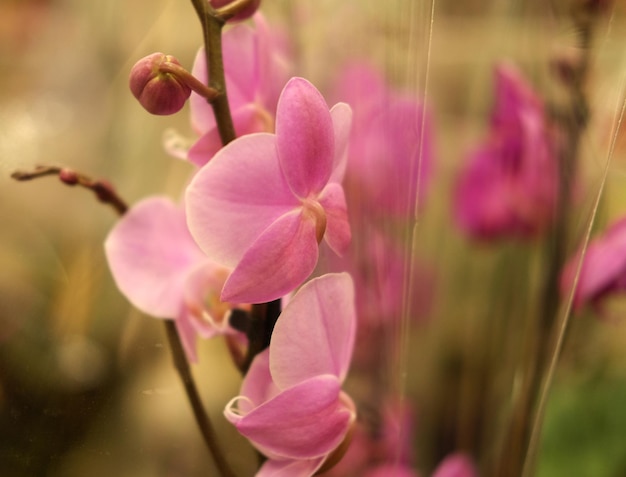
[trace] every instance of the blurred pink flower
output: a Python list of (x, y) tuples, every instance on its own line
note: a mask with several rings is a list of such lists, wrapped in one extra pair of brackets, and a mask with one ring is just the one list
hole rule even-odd
[(485, 144), (472, 153), (457, 182), (454, 199), (455, 217), (459, 226), (472, 237), (482, 239), (492, 239), (506, 237), (528, 238), (542, 233), (553, 220), (558, 192), (558, 167), (554, 144), (547, 127), (542, 101), (531, 89), (516, 68), (508, 64), (501, 64), (495, 69), (496, 95), (489, 136)]
[(356, 323), (353, 282), (347, 273), (324, 275), (305, 284), (293, 297), (280, 316), (275, 326), (269, 348), (256, 357), (242, 384), (241, 395), (233, 399), (225, 408), (225, 417), (269, 459), (257, 473), (257, 477), (307, 477), (314, 474), (344, 441), (355, 420), (355, 407), (350, 397), (340, 389), (347, 374), (354, 344)]
[(368, 218), (373, 214), (386, 216), (391, 215), (405, 217), (413, 211), (417, 194), (419, 178), (420, 200), (424, 197), (431, 176), (432, 162), (432, 135), (428, 114), (424, 122), (424, 103), (410, 94), (398, 92), (389, 87), (380, 73), (366, 63), (352, 64), (342, 72), (335, 89), (335, 97), (350, 104), (354, 113), (345, 186), (350, 210), (359, 207)]
[[(415, 421), (413, 413), (406, 401), (401, 402), (397, 399), (389, 398), (382, 403), (378, 402), (364, 402), (362, 397), (359, 401), (366, 411), (361, 414), (363, 418), (357, 421), (351, 433), (351, 440), (350, 445), (342, 459), (333, 467), (323, 475), (327, 477), (336, 477), (374, 475), (402, 476), (406, 475), (415, 476), (410, 465), (413, 453), (413, 426)], [(356, 349), (362, 346), (357, 337)], [(385, 475), (384, 470), (391, 472)], [(367, 413), (368, 408), (372, 414)], [(368, 395), (365, 399), (372, 397)]]
[(259, 133), (241, 137), (230, 143), (196, 174), (188, 188), (186, 198), (189, 227), (199, 246), (216, 262), (234, 268), (222, 291), (221, 300), (251, 303), (267, 302), (283, 296), (301, 285), (314, 269), (318, 259), (318, 244), (323, 240), (338, 254), (345, 252), (351, 238), (343, 189), (340, 184), (351, 118), (350, 108), (342, 103), (335, 105), (330, 112), (323, 98), (313, 85), (301, 78), (292, 78), (285, 87), (278, 102), (276, 125), (276, 134)]
[(229, 270), (212, 263), (196, 245), (187, 228), (183, 209), (165, 197), (152, 197), (139, 202), (124, 215), (110, 232), (105, 242), (105, 251), (111, 272), (118, 287), (134, 306), (146, 313), (158, 318), (174, 319), (189, 359), (195, 362), (197, 358), (195, 341), (197, 335), (208, 338), (218, 334), (236, 334), (228, 325), (231, 304), (219, 302), (218, 297)]
[[(392, 238), (369, 227), (361, 230), (367, 239), (359, 242), (360, 247), (351, 247), (350, 254), (357, 269), (353, 272), (357, 290), (357, 305), (359, 324), (376, 333), (380, 332), (380, 326), (395, 326), (401, 321), (404, 305), (413, 313), (410, 319), (412, 323), (422, 322), (430, 309), (434, 287), (434, 276), (425, 266), (415, 260), (411, 263), (396, 238)], [(405, 304), (404, 287), (405, 280), (411, 280), (413, 289)]]
[(448, 456), (442, 461), (434, 472), (432, 477), (478, 477), (478, 474), (472, 461), (468, 456), (460, 453), (456, 453)]
[[(622, 218), (614, 224), (600, 236), (590, 242), (586, 251), (581, 268), (576, 290), (574, 294), (573, 305), (574, 309), (579, 310), (588, 305), (593, 306), (600, 314), (604, 314), (602, 307), (603, 300), (609, 295), (626, 291), (626, 218)], [(561, 278), (561, 290), (564, 297), (568, 296), (574, 284), (575, 277), (581, 258), (581, 251), (571, 258), (564, 267)]]
[[(290, 76), (290, 67), (287, 41), (274, 29), (270, 29), (261, 14), (255, 14), (254, 19), (255, 29), (242, 23), (227, 30), (223, 36), (223, 53), (228, 99), (237, 136), (258, 132), (274, 132), (274, 118), (279, 94)], [(188, 151), (188, 159), (196, 165), (201, 166), (208, 162), (222, 146), (213, 111), (209, 103), (198, 94), (192, 93), (190, 101), (192, 127), (200, 137)], [(208, 82), (205, 50), (201, 48), (197, 54), (192, 72), (194, 76), (204, 83)]]
[(397, 464), (387, 463), (388, 464), (383, 464), (373, 468), (367, 471), (362, 477), (419, 477), (418, 473), (405, 465), (401, 464)]

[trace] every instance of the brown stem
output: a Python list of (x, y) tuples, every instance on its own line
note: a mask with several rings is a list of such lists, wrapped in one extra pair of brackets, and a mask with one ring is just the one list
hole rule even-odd
[(116, 212), (120, 215), (124, 214), (128, 208), (127, 204), (117, 195), (112, 185), (103, 180), (95, 180), (90, 177), (67, 168), (63, 168), (56, 166), (48, 166), (40, 165), (31, 171), (16, 171), (12, 173), (11, 177), (16, 180), (21, 181), (26, 181), (48, 176), (57, 176), (61, 181), (67, 185), (73, 186), (77, 185), (90, 190), (95, 194), (98, 200), (113, 207)]
[(221, 18), (215, 9), (211, 7), (207, 0), (191, 0), (202, 25), (208, 76), (208, 86), (220, 93), (210, 104), (213, 110), (221, 140), (224, 145), (235, 139), (236, 135), (228, 102), (222, 52), (222, 43), (221, 35), (225, 20)]
[(273, 329), (281, 311), (281, 300), (278, 299), (271, 302), (258, 304), (253, 305), (251, 316), (250, 329), (247, 334), (249, 343), (248, 347), (248, 351), (242, 366), (243, 373), (246, 374), (250, 366), (255, 357), (269, 346)]
[(235, 477), (234, 473), (231, 469), (224, 457), (223, 451), (219, 445), (216, 434), (209, 417), (203, 405), (197, 388), (184, 350), (175, 324), (171, 319), (164, 322), (168, 340), (172, 354), (173, 363), (182, 381), (196, 421), (204, 440), (212, 455), (217, 468), (223, 477)]
[[(537, 406), (544, 377), (556, 346), (555, 334), (560, 303), (559, 277), (566, 258), (569, 209), (573, 178), (578, 167), (579, 145), (584, 130), (588, 121), (588, 105), (584, 90), (589, 67), (589, 53), (591, 48), (593, 27), (595, 17), (592, 11), (582, 13), (574, 11), (574, 18), (579, 34), (580, 49), (584, 52), (578, 64), (573, 67), (571, 82), (569, 83), (571, 98), (569, 109), (563, 113), (558, 112), (552, 117), (563, 133), (559, 154), (559, 194), (556, 206), (553, 234), (546, 241), (546, 254), (549, 258), (541, 295), (539, 315), (530, 339), (528, 357), (529, 361), (526, 366), (519, 396), (514, 406), (509, 432), (506, 436), (496, 475), (503, 476), (521, 475), (524, 469), (530, 469), (530, 463), (525, 461), (534, 457), (529, 454), (529, 446), (533, 433), (540, 432), (540, 422), (536, 418)], [(563, 334), (568, 329), (563, 326)]]

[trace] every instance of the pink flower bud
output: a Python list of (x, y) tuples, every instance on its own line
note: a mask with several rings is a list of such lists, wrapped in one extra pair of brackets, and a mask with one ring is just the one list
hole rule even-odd
[(156, 115), (168, 115), (178, 112), (184, 105), (191, 93), (190, 87), (165, 66), (182, 67), (176, 58), (159, 52), (147, 56), (137, 62), (131, 70), (129, 84), (131, 91), (143, 107), (149, 112)]
[(75, 171), (65, 168), (59, 172), (59, 179), (64, 183), (68, 185), (74, 185), (78, 184), (79, 180), (78, 175)]
[[(242, 21), (250, 17), (255, 13), (259, 6), (261, 0), (251, 0), (247, 6), (246, 6), (238, 13), (229, 20), (229, 22), (233, 22)], [(233, 0), (210, 0), (210, 4), (215, 8), (220, 8), (229, 4), (233, 2)]]

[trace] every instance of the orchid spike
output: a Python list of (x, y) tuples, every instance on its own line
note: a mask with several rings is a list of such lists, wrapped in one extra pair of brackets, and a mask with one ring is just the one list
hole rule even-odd
[(345, 252), (351, 238), (343, 189), (337, 181), (341, 179), (341, 168), (344, 160), (351, 116), (351, 109), (344, 103), (336, 104), (330, 112), (323, 98), (311, 83), (301, 78), (293, 78), (286, 85), (279, 99), (276, 123), (276, 134), (258, 133), (239, 138), (229, 144), (195, 175), (187, 190), (186, 200), (189, 228), (196, 241), (206, 254), (218, 263), (234, 269), (224, 286), (220, 299), (232, 302), (259, 303), (274, 300), (296, 289), (312, 272), (318, 260), (318, 245), (323, 239), (337, 255)]
[(195, 341), (197, 335), (208, 338), (218, 334), (236, 334), (228, 325), (231, 304), (219, 302), (218, 295), (230, 270), (219, 266), (210, 261), (197, 246), (188, 231), (183, 209), (167, 198), (153, 197), (144, 200), (132, 207), (120, 220), (110, 232), (105, 242), (105, 250), (110, 269), (117, 286), (133, 305), (142, 311), (158, 318), (174, 319), (189, 359), (195, 362), (197, 358)]
[(225, 416), (260, 451), (269, 458), (256, 477), (282, 476), (289, 477), (309, 477), (322, 467), (327, 458), (344, 442), (355, 420), (355, 407), (350, 397), (340, 390), (350, 363), (355, 337), (356, 319), (353, 282), (347, 273), (324, 275), (305, 284), (292, 298), (277, 321), (269, 348), (257, 356), (243, 382), (240, 395), (232, 400), (225, 409)]

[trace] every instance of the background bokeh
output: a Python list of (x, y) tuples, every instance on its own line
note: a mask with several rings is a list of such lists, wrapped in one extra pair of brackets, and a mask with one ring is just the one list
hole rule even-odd
[[(50, 177), (23, 184), (9, 180), (10, 172), (43, 163), (67, 165), (95, 177), (109, 179), (129, 203), (159, 192), (178, 198), (190, 172), (188, 165), (167, 156), (162, 147), (163, 131), (171, 127), (189, 135), (188, 109), (170, 118), (145, 114), (126, 88), (131, 64), (153, 51), (165, 51), (190, 68), (202, 36), (190, 2), (179, 0), (86, 2), (81, 0), (0, 0), (0, 475), (10, 477), (43, 476), (214, 476), (171, 361), (161, 323), (134, 310), (113, 286), (101, 244), (117, 217), (109, 208), (99, 205), (88, 191), (69, 188)], [(413, 329), (398, 329), (398, 339), (408, 342), (408, 368), (401, 378), (417, 411), (416, 465), (426, 470), (433, 467), (448, 429), (468, 429), (456, 444), (466, 449), (477, 449), (474, 410), (484, 381), (510, 383), (516, 370), (509, 355), (486, 366), (476, 352), (492, 333), (503, 333), (513, 350), (521, 338), (537, 267), (537, 253), (520, 243), (478, 248), (467, 242), (453, 225), (450, 210), (450, 188), (466, 150), (482, 138), (490, 106), (493, 62), (506, 57), (517, 62), (536, 86), (557, 102), (561, 92), (549, 75), (548, 61), (571, 46), (576, 34), (567, 19), (569, 1), (436, 0), (429, 51), (430, 1), (275, 0), (262, 2), (264, 14), (294, 35), (300, 74), (327, 88), (337, 67), (351, 57), (366, 57), (382, 68), (395, 86), (425, 95), (433, 115), (436, 148), (434, 179), (420, 223), (420, 251), (438, 283), (429, 289), (433, 303), (423, 324)], [(601, 321), (589, 313), (574, 318), (549, 406), (539, 461), (538, 476), (619, 477), (626, 474), (626, 307), (615, 301), (615, 321)], [(582, 173), (577, 191), (577, 232), (581, 237), (597, 189), (626, 86), (626, 8), (619, 1), (597, 27), (588, 92), (593, 118), (581, 146)], [(238, 392), (239, 378), (220, 339), (202, 343), (200, 364), (193, 368), (206, 403), (227, 446), (227, 456), (241, 476), (252, 475), (256, 459), (248, 444), (220, 417), (224, 403)], [(626, 213), (626, 135), (622, 132), (612, 161), (597, 228)], [(483, 412), (504, 413), (484, 402)], [(449, 396), (465, 398), (452, 403)]]

